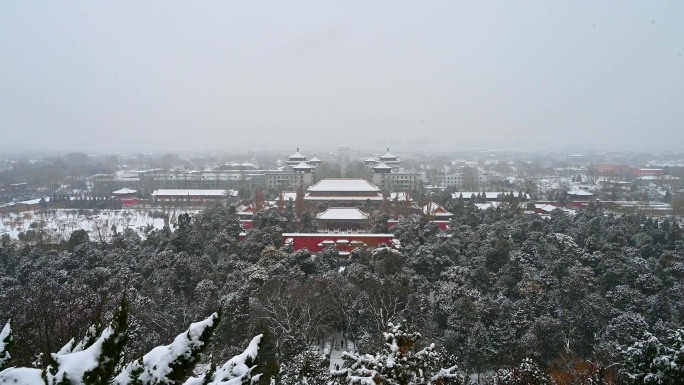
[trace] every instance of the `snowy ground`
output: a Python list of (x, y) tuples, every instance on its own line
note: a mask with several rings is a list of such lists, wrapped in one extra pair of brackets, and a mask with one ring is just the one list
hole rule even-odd
[(325, 345), (324, 349), (324, 353), (330, 353), (330, 369), (333, 370), (341, 368), (343, 365), (342, 353), (345, 351), (354, 352), (355, 348), (354, 343), (346, 338), (345, 338), (343, 334), (338, 332), (334, 335), (332, 343), (328, 342)]
[[(47, 212), (32, 211), (17, 213), (6, 213), (0, 214), (0, 235), (7, 234), (13, 239), (18, 239), (20, 233), (33, 229), (37, 231), (42, 228), (46, 233), (44, 241), (48, 243), (58, 243), (63, 240), (68, 240), (73, 230), (85, 229), (93, 240), (99, 240), (101, 235), (106, 238), (111, 234), (112, 226), (116, 226), (116, 231), (120, 232), (127, 228), (131, 228), (144, 238), (146, 228), (162, 229), (164, 225), (164, 219), (150, 216), (151, 212), (155, 211), (159, 212), (164, 210), (156, 208), (154, 209), (138, 209), (102, 210), (96, 215), (79, 215), (78, 210), (72, 209), (58, 209)], [(177, 216), (184, 213), (195, 214), (200, 210), (196, 209), (168, 209), (164, 211), (169, 215), (170, 224), (174, 224)]]

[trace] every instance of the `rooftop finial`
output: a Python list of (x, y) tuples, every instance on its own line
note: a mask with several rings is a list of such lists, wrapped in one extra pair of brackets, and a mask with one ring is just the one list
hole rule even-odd
[(299, 148), (297, 148), (296, 151), (299, 152)]
[(387, 149), (387, 152), (389, 152), (389, 146)]

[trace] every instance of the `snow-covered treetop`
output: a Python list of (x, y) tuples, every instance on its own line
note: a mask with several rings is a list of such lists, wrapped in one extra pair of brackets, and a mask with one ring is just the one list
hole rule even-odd
[(204, 349), (213, 330), (217, 325), (220, 318), (219, 313), (214, 313), (203, 321), (192, 323), (187, 331), (178, 335), (171, 344), (154, 348), (140, 359), (127, 365), (121, 373), (116, 377), (115, 382), (120, 385), (126, 385), (141, 382), (145, 384), (172, 384), (179, 373), (189, 365), (195, 363), (200, 352)]
[(389, 331), (384, 333), (385, 343), (382, 352), (362, 355), (345, 352), (341, 355), (345, 361), (345, 367), (331, 372), (333, 376), (349, 384), (367, 385), (388, 384), (395, 385), (428, 384), (443, 383), (448, 379), (458, 379), (462, 378), (456, 365), (448, 368), (441, 368), (440, 364), (442, 360), (441, 354), (435, 350), (435, 345), (431, 344), (418, 352), (414, 352), (415, 343), (420, 337), (419, 333), (406, 330), (404, 325), (389, 323), (388, 327)]
[(5, 325), (0, 333), (0, 370), (4, 367), (11, 357), (9, 353), (9, 349), (13, 342), (13, 337), (12, 332), (11, 321), (8, 321)]
[[(127, 305), (124, 297), (111, 322), (102, 332), (98, 332), (99, 327), (95, 325), (89, 328), (84, 338), (77, 344), (73, 338), (56, 353), (52, 354), (50, 365), (44, 370), (33, 368), (10, 368), (0, 372), (0, 382), (16, 385), (90, 385), (101, 384), (124, 385), (132, 384), (141, 385), (183, 384), (190, 385), (226, 385), (253, 384), (261, 377), (252, 373), (256, 367), (257, 357), (262, 335), (254, 337), (245, 351), (229, 360), (218, 369), (212, 364), (209, 370), (197, 377), (187, 378), (194, 368), (221, 318), (220, 312), (213, 314), (204, 320), (191, 324), (188, 330), (178, 335), (171, 344), (156, 347), (139, 359), (129, 363), (121, 368), (122, 353), (128, 339), (127, 328)], [(6, 350), (12, 339), (9, 322), (0, 333), (1, 357), (10, 357)]]

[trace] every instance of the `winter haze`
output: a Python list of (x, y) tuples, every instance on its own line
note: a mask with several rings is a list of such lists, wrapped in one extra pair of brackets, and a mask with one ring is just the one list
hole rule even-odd
[(335, 146), (339, 144), (444, 149), (467, 147), (538, 149), (543, 147), (658, 151), (677, 149), (684, 139), (684, 3), (675, 1), (549, 2), (536, 1), (434, 2), (379, 1), (365, 2), (274, 1), (270, 2), (180, 1), (54, 2), (16, 1), (0, 3), (0, 151), (52, 150), (75, 151), (141, 151), (226, 150), (252, 148)]

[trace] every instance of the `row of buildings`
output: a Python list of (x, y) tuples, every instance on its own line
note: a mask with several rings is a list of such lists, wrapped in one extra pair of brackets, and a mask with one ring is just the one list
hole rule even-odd
[[(371, 248), (384, 246), (397, 249), (401, 247), (400, 243), (388, 229), (397, 224), (398, 220), (391, 220), (386, 223), (386, 231), (382, 233), (371, 233), (371, 213), (368, 209), (379, 209), (384, 202), (393, 197), (396, 202), (401, 202), (409, 208), (408, 215), (422, 216), (436, 223), (441, 230), (447, 230), (452, 214), (434, 202), (419, 207), (407, 194), (394, 193), (387, 197), (383, 195), (381, 188), (363, 178), (325, 178), (311, 185), (299, 196), (297, 192), (291, 191), (281, 192), (279, 200), (295, 201), (301, 199), (308, 209), (317, 209), (321, 203), (326, 203), (315, 215), (315, 219), (318, 224), (318, 232), (298, 232), (282, 234), (282, 242), (294, 250), (305, 249), (315, 253), (328, 248), (336, 249), (342, 259), (355, 248)], [(252, 218), (257, 210), (277, 209), (279, 201), (270, 201), (258, 205), (254, 203), (239, 207), (237, 213), (245, 232), (241, 236), (243, 240), (252, 227)]]
[[(124, 188), (150, 192), (157, 189), (235, 189), (241, 187), (252, 189), (258, 187), (277, 190), (295, 190), (308, 187), (318, 181), (316, 170), (323, 161), (316, 156), (310, 159), (297, 150), (284, 161), (281, 168), (270, 170), (263, 170), (252, 164), (227, 164), (218, 169), (206, 170), (163, 170), (159, 169), (121, 172), (110, 174), (95, 175), (91, 183), (94, 195), (107, 195), (114, 191)], [(388, 191), (412, 191), (422, 186), (423, 182), (422, 173), (413, 171), (405, 171), (400, 168), (401, 160), (387, 149), (385, 154), (377, 158), (370, 157), (364, 161), (373, 174), (369, 180), (382, 189)]]

